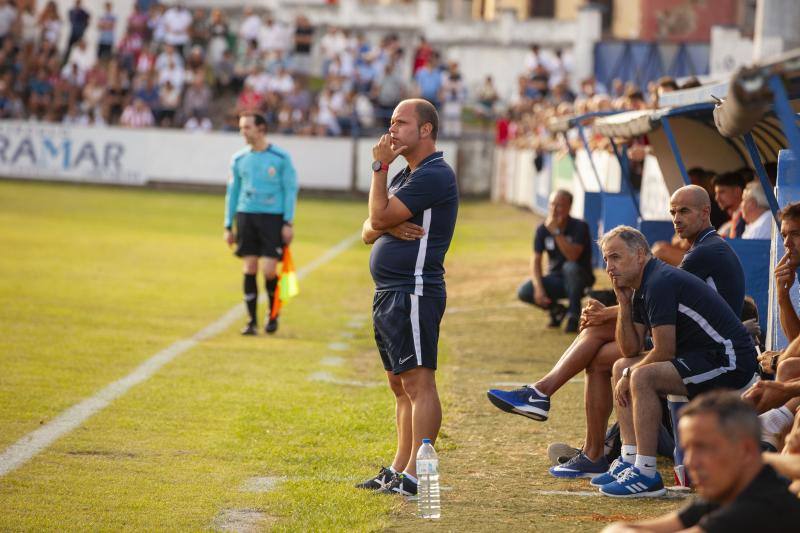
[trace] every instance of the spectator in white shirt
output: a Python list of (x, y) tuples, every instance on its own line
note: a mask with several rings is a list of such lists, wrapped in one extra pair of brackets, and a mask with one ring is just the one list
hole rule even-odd
[(540, 53), (540, 47), (536, 44), (531, 45), (530, 50), (526, 56), (524, 65), (527, 76), (532, 76), (540, 67), (544, 67), (543, 59)]
[(164, 42), (175, 47), (177, 52), (181, 55), (184, 55), (183, 47), (189, 43), (190, 37), (189, 30), (193, 21), (192, 15), (181, 2), (170, 8), (163, 14), (163, 20), (165, 31)]
[(17, 17), (17, 11), (15, 7), (9, 3), (9, 0), (0, 0), (0, 48), (5, 40), (10, 34)]
[(155, 70), (160, 71), (167, 68), (170, 63), (174, 63), (177, 67), (182, 68), (184, 67), (184, 60), (182, 54), (178, 53), (174, 45), (165, 45), (164, 49), (157, 57), (155, 63)]
[(89, 48), (86, 43), (82, 38), (71, 50), (66, 64), (72, 64), (76, 65), (80, 73), (85, 74), (95, 65), (97, 57), (96, 51)]
[(295, 81), (285, 66), (280, 68), (276, 76), (272, 80), (270, 86), (270, 90), (284, 95), (289, 94), (294, 88)]
[(257, 93), (264, 95), (268, 91), (269, 91), (272, 84), (272, 78), (265, 69), (258, 67), (253, 67), (250, 74), (246, 78), (244, 84), (252, 88)]
[(283, 27), (275, 21), (271, 15), (266, 15), (259, 34), (259, 49), (264, 52), (273, 56), (278, 54), (282, 55), (286, 52), (287, 46), (287, 35)]
[(323, 76), (327, 76), (329, 65), (347, 49), (347, 40), (342, 31), (334, 26), (328, 28), (327, 33), (320, 39), (320, 45), (323, 58)]
[(176, 65), (174, 61), (170, 61), (167, 67), (159, 71), (159, 87), (163, 86), (169, 82), (180, 94), (183, 88), (185, 79), (185, 73), (183, 68)]
[(250, 42), (258, 42), (262, 23), (260, 17), (254, 13), (253, 7), (246, 6), (243, 13), (243, 19), (238, 32), (242, 49)]
[(742, 237), (744, 239), (771, 239), (773, 216), (764, 191), (759, 181), (750, 181), (745, 188), (742, 197), (742, 216), (745, 220), (746, 224)]

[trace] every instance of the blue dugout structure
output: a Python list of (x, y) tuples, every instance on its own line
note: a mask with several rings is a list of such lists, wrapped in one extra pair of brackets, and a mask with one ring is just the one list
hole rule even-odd
[[(714, 125), (714, 93), (726, 90), (727, 84), (705, 87), (703, 91), (692, 90), (669, 93), (662, 99), (674, 105), (654, 111), (632, 112), (595, 121), (595, 130), (610, 137), (627, 138), (647, 134), (664, 176), (664, 181), (670, 193), (689, 182), (688, 169), (698, 167), (724, 172), (750, 165), (751, 149), (768, 154), (768, 162), (776, 162), (780, 144), (785, 139), (770, 120), (759, 126), (759, 130), (755, 136), (732, 139), (721, 136)], [(734, 239), (729, 242), (739, 257), (745, 271), (746, 293), (754, 299), (758, 307), (762, 330), (766, 330), (769, 304), (769, 240), (748, 240)], [(671, 224), (660, 222), (653, 229), (645, 222), (639, 226), (651, 241), (655, 237), (667, 241), (673, 233)], [(777, 203), (772, 194), (772, 186), (764, 171), (760, 157), (754, 165), (759, 175), (772, 208), (777, 210)]]
[[(714, 111), (715, 126), (722, 135), (730, 139), (741, 138), (747, 149), (755, 170), (764, 187), (777, 223), (779, 207), (800, 200), (800, 165), (797, 158), (800, 153), (800, 131), (797, 112), (800, 107), (800, 48), (759, 64), (740, 70), (730, 82), (725, 100), (721, 101)], [(783, 349), (789, 344), (780, 325), (774, 277), (770, 274), (785, 252), (780, 232), (775, 230), (771, 242), (768, 260), (761, 255), (761, 260), (766, 262), (769, 289), (766, 345), (768, 349)], [(777, 162), (777, 174), (774, 194), (763, 162)], [(796, 280), (791, 290), (792, 301), (796, 310), (800, 305), (800, 296)], [(763, 141), (766, 134), (772, 134), (772, 146), (763, 147)]]

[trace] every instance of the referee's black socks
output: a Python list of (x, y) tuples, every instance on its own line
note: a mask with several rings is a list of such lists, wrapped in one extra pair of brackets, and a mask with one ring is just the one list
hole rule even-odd
[(244, 281), (243, 285), (244, 299), (250, 319), (250, 324), (257, 324), (257, 311), (258, 289), (255, 274), (244, 274)]
[(265, 285), (267, 293), (268, 299), (268, 305), (267, 309), (271, 312), (272, 306), (274, 301), (274, 297), (278, 281), (277, 277), (271, 279), (265, 278)]

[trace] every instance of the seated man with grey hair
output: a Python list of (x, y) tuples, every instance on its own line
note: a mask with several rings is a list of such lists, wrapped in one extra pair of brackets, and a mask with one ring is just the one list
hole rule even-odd
[[(698, 496), (679, 511), (672, 512), (657, 518), (631, 523), (615, 523), (605, 529), (603, 533), (618, 533), (634, 531), (652, 531), (665, 532), (688, 531), (709, 532), (758, 531), (782, 532), (797, 531), (800, 524), (800, 501), (789, 491), (789, 482), (778, 475), (774, 467), (764, 463), (759, 446), (759, 421), (753, 408), (731, 392), (715, 391), (699, 396), (682, 410), (679, 424), (681, 445), (685, 452), (686, 466), (693, 480)], [(778, 467), (786, 462), (771, 454), (765, 457)]]
[[(653, 257), (645, 237), (636, 229), (626, 226), (618, 226), (603, 236), (600, 243), (619, 306), (615, 337), (623, 356), (614, 365), (615, 398), (622, 442), (622, 460), (592, 482), (605, 495), (616, 497), (636, 497), (659, 496), (665, 493), (664, 485), (656, 469), (657, 436), (662, 414), (661, 398), (669, 394), (693, 397), (703, 392), (718, 388), (742, 389), (753, 379), (757, 369), (756, 353), (753, 341), (737, 315), (716, 291), (697, 277)], [(643, 352), (648, 329), (652, 338), (653, 349)]]
[(770, 239), (772, 234), (772, 227), (774, 219), (764, 191), (759, 181), (751, 181), (745, 187), (742, 198), (742, 216), (746, 223), (744, 231), (742, 235), (742, 239)]

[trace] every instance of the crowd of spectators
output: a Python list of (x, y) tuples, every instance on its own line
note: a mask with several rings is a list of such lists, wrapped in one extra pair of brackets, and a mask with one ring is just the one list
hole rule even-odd
[[(442, 62), (438, 53), (423, 38), (415, 51), (404, 50), (397, 35), (389, 33), (374, 44), (363, 35), (336, 27), (316, 28), (301, 14), (289, 26), (248, 6), (231, 22), (221, 10), (188, 9), (180, 1), (168, 7), (151, 0), (136, 0), (128, 20), (118, 20), (109, 1), (100, 13), (89, 13), (78, 0), (65, 15), (52, 0), (37, 8), (36, 0), (0, 0), (0, 118), (15, 118), (67, 124), (181, 127), (199, 131), (235, 128), (234, 114), (256, 110), (268, 119), (272, 131), (310, 135), (356, 135), (373, 127), (385, 127), (396, 104), (405, 97), (421, 95), (435, 103), (442, 114), (442, 135), (459, 136), (462, 130), (461, 115), (468, 94), (456, 62)], [(498, 96), (489, 78), (476, 96), (487, 120), (491, 118)], [(93, 26), (97, 28), (97, 45), (87, 45), (87, 30)]]

